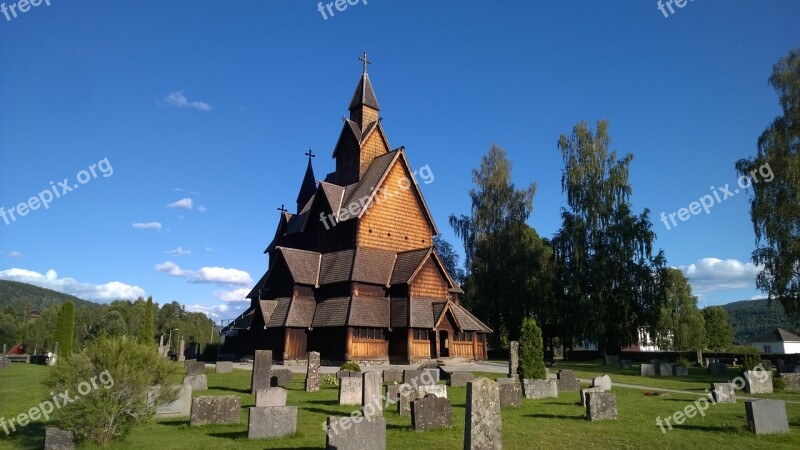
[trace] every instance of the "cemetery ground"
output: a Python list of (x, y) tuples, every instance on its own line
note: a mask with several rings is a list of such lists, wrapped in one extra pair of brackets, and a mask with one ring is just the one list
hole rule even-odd
[[(647, 396), (643, 390), (615, 386), (619, 413), (617, 421), (587, 422), (584, 409), (577, 404), (579, 393), (562, 391), (557, 399), (523, 400), (521, 408), (502, 408), (504, 449), (563, 448), (584, 448), (673, 449), (677, 448), (784, 449), (800, 449), (800, 392), (780, 392), (752, 397), (785, 399), (791, 430), (789, 434), (756, 436), (745, 430), (744, 403), (710, 405), (704, 418), (698, 415), (664, 434), (654, 421), (657, 416), (668, 417), (700, 397), (710, 382), (729, 380), (737, 375), (732, 370), (724, 377), (706, 375), (704, 369), (692, 368), (688, 377), (639, 377), (637, 364), (630, 370), (605, 367), (595, 362), (579, 363), (560, 363), (550, 371), (566, 368), (574, 370), (579, 378), (587, 378), (608, 372), (614, 382), (651, 386), (660, 388), (696, 391), (698, 395), (669, 393), (659, 396)], [(157, 448), (162, 449), (301, 449), (324, 448), (326, 439), (321, 425), (328, 415), (349, 415), (355, 407), (337, 405), (337, 387), (324, 385), (320, 392), (306, 393), (303, 384), (304, 375), (295, 374), (293, 383), (288, 386), (288, 405), (299, 406), (297, 433), (294, 437), (269, 440), (247, 440), (247, 408), (254, 405), (254, 398), (250, 393), (251, 371), (237, 370), (229, 374), (216, 374), (210, 366), (206, 371), (210, 390), (194, 392), (193, 396), (220, 395), (236, 395), (242, 398), (241, 421), (236, 425), (189, 428), (188, 419), (154, 420), (135, 428), (125, 440), (112, 443), (108, 448), (115, 449)], [(462, 449), (463, 442), (466, 389), (448, 387), (448, 395), (453, 405), (453, 429), (417, 432), (411, 428), (410, 417), (399, 417), (394, 404), (384, 412), (387, 422), (387, 449)], [(0, 372), (0, 417), (13, 417), (37, 405), (45, 393), (39, 382), (49, 367), (15, 363), (11, 369)], [(42, 448), (45, 424), (36, 421), (8, 436), (0, 429), (0, 449)], [(175, 382), (180, 383), (184, 373), (183, 366), (176, 364)], [(497, 373), (475, 372), (475, 376), (485, 376), (493, 379), (504, 376)], [(84, 444), (79, 449), (94, 449), (100, 447)], [(737, 391), (737, 396), (747, 395)]]

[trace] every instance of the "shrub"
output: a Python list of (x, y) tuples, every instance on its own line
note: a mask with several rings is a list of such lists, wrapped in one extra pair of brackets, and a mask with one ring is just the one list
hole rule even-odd
[(772, 379), (773, 389), (775, 391), (783, 391), (785, 388), (785, 381), (781, 378), (777, 377), (773, 377)]
[(56, 323), (55, 337), (58, 347), (59, 359), (66, 359), (70, 357), (73, 352), (75, 322), (75, 312), (74, 305), (71, 301), (67, 301), (61, 306)]
[(520, 360), (519, 364), (520, 374), (522, 379), (546, 379), (547, 374), (544, 362), (543, 345), (542, 333), (535, 320), (529, 317), (524, 319), (522, 324), (519, 345)]
[(685, 368), (689, 368), (690, 366), (690, 362), (685, 358), (681, 356), (676, 361), (674, 365), (676, 366), (680, 366)]
[(327, 386), (339, 386), (339, 380), (336, 374), (324, 374), (321, 381), (322, 385)]
[(340, 370), (348, 370), (357, 372), (361, 372), (361, 369), (358, 363), (350, 361), (348, 361), (341, 366)]
[[(55, 393), (69, 392), (74, 401), (61, 406), (54, 415), (59, 428), (71, 431), (78, 440), (89, 440), (104, 446), (117, 438), (124, 437), (137, 423), (147, 419), (153, 414), (154, 408), (148, 404), (148, 391), (154, 385), (165, 385), (173, 369), (169, 362), (159, 357), (152, 345), (145, 345), (132, 338), (122, 337), (111, 338), (101, 337), (89, 343), (82, 353), (75, 354), (69, 359), (59, 359), (56, 368), (48, 373), (43, 382), (49, 390)], [(154, 400), (158, 404), (164, 404), (176, 400), (177, 389), (161, 389)]]
[(761, 364), (761, 359), (760, 355), (754, 354), (744, 354), (743, 357), (743, 370), (752, 370), (756, 367)]

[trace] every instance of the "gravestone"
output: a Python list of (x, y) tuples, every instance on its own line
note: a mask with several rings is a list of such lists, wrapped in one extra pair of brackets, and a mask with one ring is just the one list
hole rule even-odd
[(297, 406), (272, 406), (268, 407), (249, 407), (248, 430), (248, 439), (268, 439), (292, 436), (296, 433), (297, 423)]
[(784, 382), (784, 390), (789, 391), (796, 391), (800, 390), (800, 373), (782, 373), (781, 378)]
[(779, 374), (787, 372), (786, 367), (785, 361), (782, 359), (777, 359), (776, 361), (777, 373)]
[(580, 390), (580, 385), (573, 371), (566, 369), (561, 369), (557, 374), (558, 386), (559, 392), (567, 392), (571, 391), (574, 392)]
[(423, 369), (423, 372), (428, 373), (430, 377), (434, 380), (434, 383), (438, 383), (440, 380), (440, 371), (437, 367), (436, 369)]
[(253, 370), (251, 380), (251, 394), (255, 395), (256, 391), (270, 387), (270, 379), (272, 368), (272, 350), (256, 350), (255, 353), (253, 365)]
[(338, 372), (337, 370), (337, 379), (341, 380), (341, 378), (348, 377), (352, 377), (361, 378), (362, 375), (360, 371), (343, 370), (339, 370)]
[(184, 362), (186, 360), (185, 355), (185, 342), (182, 338), (179, 342), (178, 355), (178, 359), (176, 359), (180, 362)]
[(403, 372), (399, 370), (392, 370), (388, 369), (383, 371), (383, 381), (386, 383), (403, 383)]
[(285, 389), (278, 387), (271, 387), (257, 391), (255, 396), (256, 402), (255, 407), (276, 407), (285, 406), (288, 394)]
[(310, 352), (308, 358), (307, 375), (306, 373), (305, 390), (307, 392), (316, 392), (320, 390), (321, 379), (320, 372), (320, 352)]
[(464, 440), (464, 450), (503, 450), (502, 420), (498, 386), (496, 382), (480, 377), (468, 383), (467, 388)]
[(417, 399), (421, 398), (420, 392), (411, 389), (405, 390), (401, 389), (400, 391), (398, 407), (398, 412), (400, 416), (410, 416), (411, 412), (411, 403)]
[(362, 379), (353, 377), (345, 377), (340, 380), (339, 387), (339, 404), (341, 405), (362, 406)]
[(605, 355), (605, 365), (618, 366), (619, 364), (619, 355)]
[(673, 374), (673, 369), (672, 365), (668, 362), (661, 362), (658, 366), (658, 375), (661, 376), (672, 376)]
[(589, 421), (612, 420), (617, 419), (617, 407), (615, 394), (611, 392), (588, 392), (586, 395), (586, 416)]
[(461, 371), (457, 371), (450, 374), (450, 387), (466, 387), (468, 381), (474, 381), (474, 375), (470, 372)]
[(641, 364), (640, 367), (640, 375), (643, 376), (655, 376), (656, 374), (656, 366), (653, 364)]
[(219, 374), (232, 373), (233, 369), (233, 362), (231, 361), (218, 361), (216, 364), (215, 368), (215, 372)]
[(196, 361), (188, 361), (185, 363), (187, 371), (187, 375), (192, 376), (203, 375), (205, 372), (205, 363)]
[(375, 418), (371, 420), (367, 420), (363, 418), (339, 417), (328, 417), (327, 428), (326, 448), (329, 450), (386, 450), (386, 419), (382, 418)]
[(589, 387), (585, 388), (581, 388), (579, 392), (580, 396), (580, 405), (585, 407), (586, 405), (586, 394), (590, 392), (605, 392), (605, 389), (602, 387)]
[(727, 372), (727, 367), (725, 363), (715, 362), (709, 364), (708, 370), (711, 375), (725, 375)]
[(270, 386), (275, 387), (283, 387), (287, 386), (292, 383), (293, 379), (293, 372), (289, 369), (282, 368), (280, 369), (272, 369), (270, 377)]
[(422, 370), (403, 370), (403, 382), (408, 384), (412, 384), (415, 379), (417, 384), (421, 384), (423, 380), (421, 380), (423, 372)]
[(771, 372), (762, 370), (758, 371), (744, 371), (743, 375), (745, 379), (745, 392), (751, 394), (757, 394), (772, 393), (773, 391)]
[(620, 360), (620, 368), (623, 369), (631, 369), (632, 365), (632, 361), (629, 359), (624, 359)]
[(427, 431), (435, 429), (452, 427), (452, 409), (449, 399), (442, 398), (429, 394), (423, 398), (415, 400), (411, 404), (411, 413), (412, 427), (417, 431)]
[(193, 376), (186, 376), (184, 379), (183, 384), (190, 387), (194, 391), (202, 391), (208, 389), (208, 384), (206, 375), (197, 375)]
[(610, 376), (604, 374), (604, 375), (597, 377), (592, 378), (592, 387), (602, 387), (604, 390), (609, 391), (612, 389), (612, 382)]
[(386, 385), (386, 389), (385, 394), (388, 401), (394, 402), (398, 402), (400, 395), (399, 395), (401, 384), (390, 384)]
[(423, 397), (429, 394), (431, 394), (441, 398), (447, 398), (447, 385), (437, 384), (435, 385), (424, 385), (417, 387), (420, 393), (420, 397)]
[(689, 368), (678, 365), (680, 366), (675, 366), (674, 371), (675, 369), (675, 376), (688, 376), (688, 369)]
[(196, 397), (192, 399), (190, 426), (200, 426), (216, 424), (236, 424), (240, 423), (241, 401), (238, 396), (206, 396), (202, 397)]
[(510, 378), (519, 379), (518, 368), (519, 370), (519, 342), (515, 341), (511, 341), (510, 343), (509, 365), (509, 369), (508, 376)]
[(533, 399), (556, 398), (558, 397), (558, 382), (554, 379), (547, 380), (533, 379), (523, 379), (523, 393), (527, 399)]
[(510, 378), (502, 378), (497, 380), (501, 407), (517, 407), (521, 406), (522, 400), (522, 388), (520, 384), (516, 379)]
[(736, 389), (732, 383), (711, 383), (712, 393), (712, 398), (715, 403), (736, 403)]
[(710, 363), (710, 359), (709, 358), (704, 358), (703, 361), (704, 362), (700, 365), (704, 368), (708, 368)]
[(51, 427), (47, 427), (45, 431), (44, 450), (75, 450), (75, 445), (72, 432)]
[(190, 386), (186, 385), (174, 386), (178, 391), (178, 396), (176, 400), (171, 403), (156, 406), (155, 402), (161, 388), (160, 386), (151, 387), (148, 392), (148, 404), (155, 408), (155, 417), (159, 418), (182, 417), (186, 417), (190, 416), (192, 399), (192, 390)]
[(362, 385), (362, 410), (365, 417), (381, 417), (383, 407), (382, 390), (382, 373), (375, 371), (363, 372)]
[(780, 400), (764, 399), (746, 400), (745, 405), (748, 428), (757, 435), (785, 433), (789, 433), (788, 419), (785, 402)]

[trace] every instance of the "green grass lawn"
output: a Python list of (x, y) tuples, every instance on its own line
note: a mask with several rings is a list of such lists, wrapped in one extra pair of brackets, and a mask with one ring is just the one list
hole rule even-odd
[[(648, 397), (640, 390), (616, 388), (619, 420), (590, 423), (585, 420), (583, 408), (575, 404), (579, 393), (562, 393), (558, 399), (532, 401), (525, 399), (522, 408), (508, 408), (503, 410), (504, 449), (572, 449), (576, 448), (623, 449), (727, 448), (732, 449), (800, 449), (800, 405), (787, 404), (792, 429), (790, 434), (756, 437), (744, 430), (744, 403), (711, 405), (705, 417), (697, 416), (663, 434), (655, 422), (656, 416), (667, 417), (695, 400), (696, 396), (680, 394)], [(126, 440), (112, 444), (111, 449), (284, 449), (323, 448), (326, 440), (321, 425), (328, 415), (348, 415), (354, 408), (337, 405), (337, 388), (325, 386), (319, 393), (304, 393), (302, 376), (297, 376), (289, 389), (289, 404), (299, 406), (297, 435), (286, 439), (251, 441), (247, 439), (247, 407), (254, 405), (254, 398), (249, 394), (250, 372), (237, 370), (230, 374), (217, 375), (208, 371), (210, 389), (193, 395), (236, 395), (241, 397), (243, 410), (240, 425), (189, 428), (188, 420), (154, 421), (138, 426)], [(410, 425), (410, 418), (398, 416), (394, 407), (386, 412), (388, 449), (462, 449), (463, 437), (466, 389), (449, 387), (448, 392), (453, 405), (453, 429), (424, 433), (415, 432)], [(9, 370), (0, 371), (0, 417), (12, 417), (38, 404), (43, 393), (38, 383), (49, 367), (16, 364)], [(44, 424), (34, 423), (8, 437), (0, 430), (0, 449), (23, 448), (41, 448)], [(581, 377), (601, 373), (603, 368), (596, 365), (570, 365)], [(615, 375), (613, 371), (608, 371), (616, 382), (631, 375)], [(79, 449), (93, 449), (97, 446), (82, 444)], [(658, 382), (686, 383), (679, 381), (659, 379)], [(495, 378), (499, 374), (478, 374)], [(704, 384), (706, 380), (698, 380), (695, 384)], [(686, 388), (685, 383), (675, 387)]]

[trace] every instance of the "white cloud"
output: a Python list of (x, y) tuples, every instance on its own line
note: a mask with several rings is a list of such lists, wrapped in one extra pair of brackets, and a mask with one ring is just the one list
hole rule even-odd
[(208, 252), (212, 252), (214, 251), (213, 248), (212, 248), (208, 246), (207, 246), (203, 249)]
[(184, 191), (184, 189), (179, 187), (177, 187), (172, 190), (174, 191), (180, 192)]
[(742, 289), (749, 288), (755, 290), (755, 278), (762, 269), (750, 263), (745, 263), (735, 259), (722, 260), (717, 258), (704, 258), (688, 266), (680, 266), (679, 268), (689, 280), (693, 290), (701, 294), (706, 294), (718, 291)]
[(252, 278), (247, 272), (232, 268), (214, 267), (203, 267), (196, 271), (182, 269), (176, 264), (170, 261), (155, 265), (155, 269), (174, 277), (188, 278), (192, 283), (205, 283), (225, 285), (248, 285), (253, 283)]
[(189, 101), (183, 91), (178, 91), (167, 94), (164, 98), (164, 100), (168, 105), (179, 108), (190, 108), (202, 111), (210, 111), (214, 109), (210, 104), (200, 101)]
[(133, 228), (141, 230), (161, 230), (163, 225), (159, 222), (149, 222), (147, 223), (133, 223), (132, 226)]
[(13, 258), (20, 258), (22, 257), (22, 253), (18, 251), (12, 251), (8, 253), (8, 257)]
[(227, 313), (229, 309), (228, 305), (224, 304), (209, 306), (196, 304), (194, 305), (186, 305), (185, 310), (191, 312), (200, 312), (206, 314), (209, 318), (216, 319), (220, 318), (222, 313)]
[(203, 205), (199, 205), (196, 210), (202, 213), (203, 213), (207, 211), (207, 208)]
[(188, 250), (184, 249), (180, 246), (168, 252), (167, 253), (174, 256), (178, 256), (191, 255), (191, 250)]
[(51, 268), (44, 275), (37, 272), (19, 268), (11, 268), (0, 272), (0, 279), (22, 282), (68, 294), (87, 300), (98, 301), (108, 301), (124, 299), (131, 300), (146, 296), (145, 291), (140, 287), (116, 281), (100, 284), (95, 284), (78, 282), (73, 278), (59, 278), (57, 272)]
[(188, 198), (183, 198), (167, 205), (167, 207), (175, 209), (192, 209), (193, 207), (193, 201), (192, 199), (187, 197)]
[(226, 302), (250, 302), (246, 297), (249, 293), (251, 289), (247, 288), (241, 288), (236, 290), (226, 291), (216, 291), (213, 293), (215, 297)]

